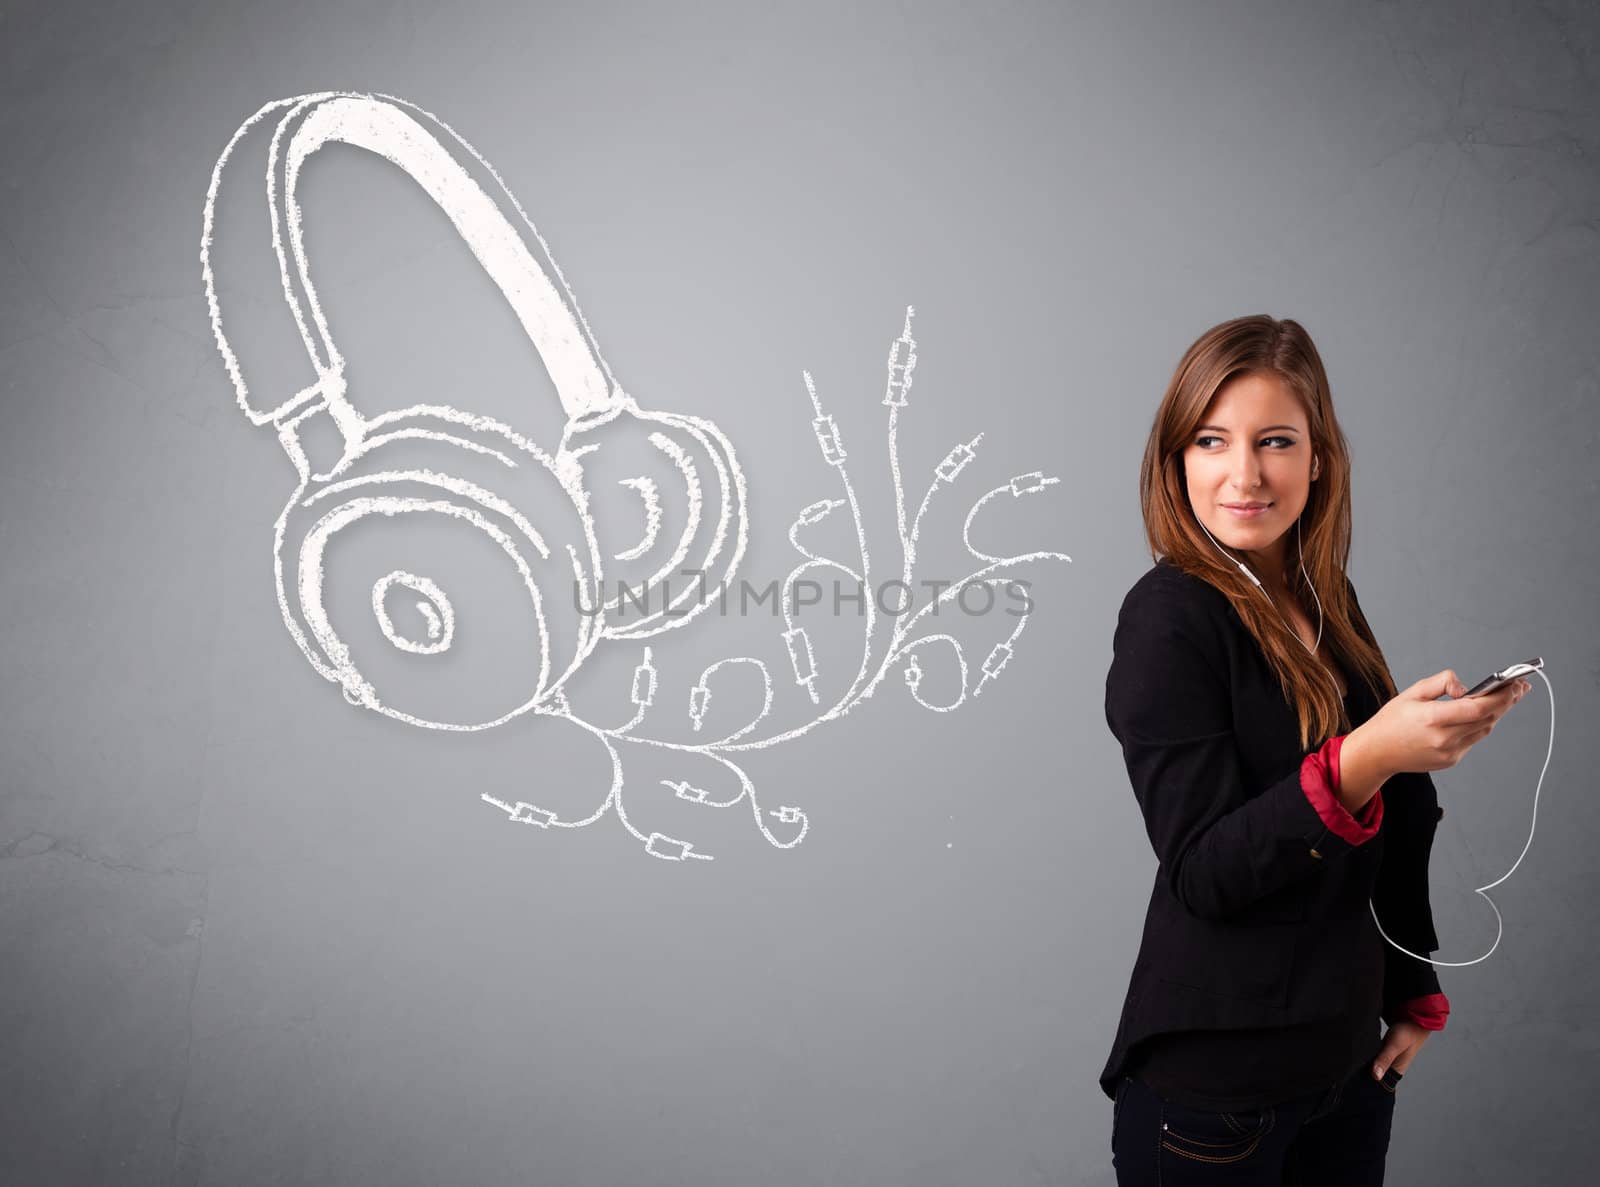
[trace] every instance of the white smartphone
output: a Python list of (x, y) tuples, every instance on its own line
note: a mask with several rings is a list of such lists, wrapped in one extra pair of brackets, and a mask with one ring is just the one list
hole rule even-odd
[(1504, 670), (1495, 672), (1471, 688), (1464, 694), (1462, 699), (1492, 693), (1510, 682), (1543, 668), (1543, 659), (1537, 657), (1529, 661), (1512, 665)]

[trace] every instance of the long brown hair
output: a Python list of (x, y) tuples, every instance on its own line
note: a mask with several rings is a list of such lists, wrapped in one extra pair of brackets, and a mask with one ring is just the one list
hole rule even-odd
[[(1337, 420), (1324, 367), (1309, 334), (1294, 320), (1255, 315), (1224, 322), (1206, 331), (1182, 356), (1155, 415), (1140, 472), (1141, 507), (1153, 561), (1162, 558), (1221, 590), (1262, 649), (1298, 715), (1303, 749), (1308, 751), (1351, 727), (1332, 673), (1304, 645), (1286, 619), (1213, 544), (1204, 533), (1188, 498), (1182, 456), (1214, 395), (1231, 378), (1256, 371), (1277, 374), (1300, 401), (1307, 415), (1313, 455), (1321, 460), (1299, 526), (1305, 569), (1320, 601), (1323, 617), (1322, 642), (1338, 658), (1349, 680), (1364, 678), (1382, 702), (1397, 694), (1393, 678), (1373, 632), (1350, 595), (1345, 575), (1351, 539), (1350, 456), (1347, 441)], [(1295, 599), (1314, 623), (1317, 603), (1300, 572), (1299, 555), (1286, 556), (1286, 574)]]

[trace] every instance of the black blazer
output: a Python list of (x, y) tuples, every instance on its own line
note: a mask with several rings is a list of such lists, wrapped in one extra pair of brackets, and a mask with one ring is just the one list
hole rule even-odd
[[(1372, 919), (1369, 895), (1387, 934), (1414, 953), (1438, 949), (1428, 894), (1428, 860), (1440, 808), (1428, 773), (1397, 773), (1382, 786), (1383, 818), (1376, 837), (1354, 846), (1326, 827), (1300, 786), (1301, 747), (1296, 716), (1263, 652), (1220, 590), (1161, 558), (1130, 590), (1121, 606), (1106, 683), (1105, 718), (1118, 740), (1158, 866), (1112, 1052), (1098, 1082), (1112, 1100), (1130, 1048), (1146, 1036), (1177, 1030), (1281, 1026), (1335, 1017), (1392, 1018), (1409, 998), (1441, 991), (1434, 968), (1385, 944)], [(1371, 718), (1381, 704), (1366, 682), (1345, 667), (1351, 728)], [(1359, 631), (1372, 635), (1347, 579)]]

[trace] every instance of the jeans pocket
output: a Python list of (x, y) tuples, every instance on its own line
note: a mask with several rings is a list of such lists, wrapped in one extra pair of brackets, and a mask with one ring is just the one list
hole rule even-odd
[(1276, 1122), (1276, 1110), (1272, 1107), (1249, 1111), (1219, 1111), (1196, 1109), (1165, 1102), (1162, 1114), (1162, 1148), (1188, 1160), (1213, 1163), (1230, 1163), (1242, 1161), (1255, 1153)]
[(1403, 1078), (1403, 1074), (1390, 1067), (1385, 1072), (1379, 1083), (1381, 1087), (1391, 1095), (1396, 1095), (1396, 1089), (1399, 1081)]

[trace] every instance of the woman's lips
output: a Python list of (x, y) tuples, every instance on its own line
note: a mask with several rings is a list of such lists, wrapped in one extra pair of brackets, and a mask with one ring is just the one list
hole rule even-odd
[(1224, 504), (1224, 508), (1237, 517), (1247, 519), (1258, 517), (1270, 508), (1272, 504), (1265, 504), (1252, 507), (1236, 506)]

